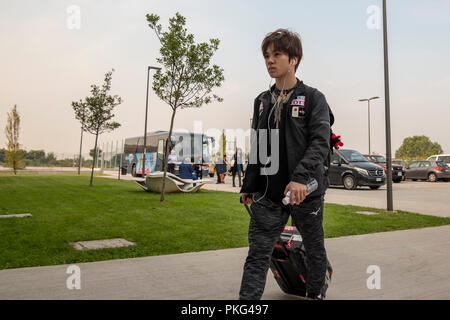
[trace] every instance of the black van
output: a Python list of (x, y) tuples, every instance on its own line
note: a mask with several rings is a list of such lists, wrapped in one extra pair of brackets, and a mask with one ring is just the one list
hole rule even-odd
[(368, 186), (372, 189), (377, 189), (386, 183), (386, 177), (384, 169), (380, 166), (368, 161), (362, 154), (354, 150), (343, 149), (339, 150), (335, 150), (331, 158), (331, 162), (328, 174), (329, 176), (329, 185), (342, 185), (349, 190), (354, 190), (358, 186)]

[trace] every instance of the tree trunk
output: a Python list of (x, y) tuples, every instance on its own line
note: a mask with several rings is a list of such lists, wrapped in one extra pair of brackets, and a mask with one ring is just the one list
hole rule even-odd
[(94, 160), (92, 166), (90, 182), (90, 186), (93, 186), (93, 179), (94, 167), (96, 162), (97, 156), (97, 146), (98, 136), (98, 132), (97, 132), (95, 141), (94, 154)]
[(173, 110), (168, 138), (168, 140), (166, 144), (164, 159), (163, 164), (163, 173), (164, 171), (163, 178), (163, 182), (160, 201), (161, 202), (165, 201), (165, 186), (166, 176), (168, 165), (169, 147), (171, 144), (171, 138), (173, 127), (174, 120), (176, 111), (176, 106)]

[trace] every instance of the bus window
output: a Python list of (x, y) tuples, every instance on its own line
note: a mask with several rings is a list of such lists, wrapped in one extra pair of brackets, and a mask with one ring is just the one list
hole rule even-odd
[(188, 133), (176, 133), (174, 136), (175, 143), (174, 148), (178, 159), (183, 159), (186, 157), (191, 157), (191, 141), (190, 134)]
[[(203, 150), (203, 135), (201, 134), (193, 134), (193, 152), (194, 162), (197, 163), (202, 162)], [(200, 158), (200, 162), (199, 160)]]
[[(202, 151), (203, 159), (204, 163), (208, 163), (208, 164), (212, 163), (211, 158), (211, 148), (210, 148), (212, 145), (213, 143), (211, 139), (213, 139), (210, 137), (204, 137), (207, 138), (203, 140)], [(210, 145), (211, 143), (211, 146)]]
[(161, 155), (161, 157), (164, 153), (164, 140), (162, 139), (160, 139), (158, 143), (158, 148), (157, 150), (158, 156)]

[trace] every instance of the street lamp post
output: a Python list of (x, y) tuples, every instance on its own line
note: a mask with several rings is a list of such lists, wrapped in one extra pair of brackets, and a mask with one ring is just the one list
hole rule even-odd
[(146, 152), (146, 144), (147, 128), (148, 106), (149, 86), (149, 77), (150, 69), (159, 70), (161, 70), (161, 68), (159, 67), (148, 66), (147, 75), (147, 83), (146, 102), (145, 121), (144, 136), (144, 140), (143, 159), (142, 172), (142, 176), (145, 177), (145, 170)]
[(371, 148), (370, 131), (370, 100), (378, 99), (379, 98), (377, 95), (376, 97), (372, 97), (368, 99), (359, 99), (359, 101), (367, 101), (368, 103), (368, 139), (369, 145), (368, 143), (369, 152), (369, 156), (371, 153)]
[(387, 211), (393, 211), (393, 201), (392, 178), (392, 166), (391, 143), (391, 135), (390, 112), (390, 106), (389, 83), (388, 54), (387, 26), (387, 17), (386, 0), (383, 0), (383, 38), (384, 60), (384, 70), (385, 100), (385, 115), (386, 137), (386, 156), (387, 178)]

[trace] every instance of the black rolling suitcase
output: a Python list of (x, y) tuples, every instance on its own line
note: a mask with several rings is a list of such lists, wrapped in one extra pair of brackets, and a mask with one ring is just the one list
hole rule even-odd
[[(286, 226), (279, 239), (275, 245), (271, 259), (270, 267), (279, 286), (285, 293), (300, 296), (306, 296), (306, 282), (308, 270), (305, 247), (304, 246), (299, 232), (296, 227), (290, 226)], [(325, 281), (324, 285), (321, 291), (322, 296), (325, 297), (333, 272), (331, 265), (327, 259), (327, 267)]]

